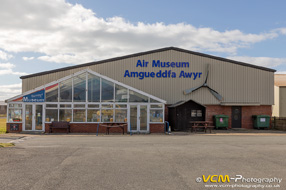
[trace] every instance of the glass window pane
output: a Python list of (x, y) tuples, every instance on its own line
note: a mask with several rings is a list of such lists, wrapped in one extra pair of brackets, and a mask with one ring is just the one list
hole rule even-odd
[(58, 102), (58, 84), (53, 84), (55, 85), (52, 85), (48, 87), (47, 86), (45, 90), (46, 96), (46, 102)]
[(60, 108), (71, 108), (73, 106), (70, 104), (60, 104)]
[(163, 110), (150, 110), (150, 122), (163, 122)]
[(69, 79), (60, 83), (60, 102), (71, 102), (72, 100), (72, 79), (73, 78)]
[(88, 101), (91, 102), (99, 102), (100, 100), (100, 78), (96, 76), (89, 74), (88, 75)]
[(112, 109), (106, 109), (108, 110), (104, 109), (106, 110), (101, 110), (102, 118), (101, 116), (102, 122), (113, 122), (113, 116), (114, 110)]
[(35, 105), (35, 113), (36, 111), (35, 115), (36, 114), (35, 122), (36, 126), (35, 124), (35, 130), (42, 130), (43, 126), (42, 123), (43, 125), (43, 119), (42, 121), (43, 117), (43, 105)]
[(58, 109), (46, 109), (46, 122), (49, 122), (58, 121)]
[(197, 114), (196, 110), (191, 110), (191, 117), (196, 117), (196, 112)]
[(74, 102), (85, 102), (86, 100), (86, 73), (83, 73), (83, 74), (76, 76), (73, 77), (74, 95)]
[(89, 103), (88, 108), (99, 108), (99, 104), (90, 104)]
[(140, 124), (140, 130), (147, 130), (147, 105), (141, 105), (140, 108), (140, 116), (139, 120)]
[(9, 107), (14, 108), (21, 108), (22, 106), (22, 104), (9, 104)]
[(32, 130), (33, 120), (33, 106), (31, 105), (25, 105), (25, 123), (24, 127), (25, 125), (25, 130)]
[(84, 109), (74, 109), (73, 112), (73, 122), (85, 122), (85, 114), (86, 110)]
[(8, 114), (8, 121), (11, 122), (21, 122), (22, 120), (22, 109), (9, 109)]
[(102, 90), (101, 101), (104, 102), (113, 102), (114, 100), (114, 83), (111, 82), (104, 79), (102, 79)]
[(90, 110), (87, 110), (87, 122), (100, 122), (100, 110), (98, 109), (94, 109)]
[(85, 104), (74, 104), (74, 108), (85, 108)]
[(60, 116), (59, 121), (64, 121), (71, 122), (72, 114), (72, 110), (70, 109), (60, 109), (59, 118)]
[(102, 108), (113, 108), (113, 104), (102, 104)]
[(115, 101), (118, 102), (127, 102), (128, 99), (127, 90), (128, 92), (127, 88), (123, 87), (119, 85), (115, 84)]
[(57, 104), (46, 104), (46, 107), (53, 108), (57, 108)]
[(150, 97), (150, 102), (153, 103), (160, 103), (160, 102), (151, 98)]
[(123, 108), (127, 108), (127, 105), (125, 104), (117, 104), (116, 103), (115, 108), (120, 108), (118, 109)]
[(129, 102), (148, 102), (148, 97), (144, 95), (138, 93), (131, 90), (129, 90)]
[(122, 123), (126, 123), (127, 121), (127, 110), (125, 109), (116, 109), (115, 112), (115, 122)]
[(151, 105), (151, 108), (163, 108), (163, 105), (161, 104), (157, 105)]
[(137, 105), (130, 105), (130, 122), (131, 130), (137, 130), (137, 121), (138, 117), (137, 116)]
[(197, 110), (197, 117), (202, 117), (202, 110)]

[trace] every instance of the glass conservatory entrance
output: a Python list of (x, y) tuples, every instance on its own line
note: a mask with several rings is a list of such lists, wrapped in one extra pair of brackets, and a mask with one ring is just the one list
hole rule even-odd
[(147, 105), (131, 105), (133, 104), (129, 105), (130, 115), (129, 129), (131, 129), (131, 132), (135, 133), (138, 132), (146, 133), (149, 131), (148, 116), (148, 110)]
[[(41, 131), (45, 130), (45, 124), (49, 124), (54, 121), (66, 121), (72, 123), (76, 123), (78, 128), (82, 127), (85, 128), (86, 124), (92, 124), (96, 127), (98, 123), (105, 123), (109, 125), (116, 124), (128, 123), (128, 131), (134, 132), (147, 133), (150, 131), (150, 124), (164, 124), (164, 110), (166, 101), (163, 100), (114, 80), (89, 70), (83, 70), (79, 72), (44, 85), (8, 100), (8, 114), (7, 118), (10, 123), (22, 123), (23, 130), (28, 131)], [(94, 128), (89, 130), (94, 132)]]

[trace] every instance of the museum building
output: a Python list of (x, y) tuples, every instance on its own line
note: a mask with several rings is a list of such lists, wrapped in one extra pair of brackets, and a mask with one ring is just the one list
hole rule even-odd
[[(271, 115), (274, 102), (274, 74), (275, 70), (250, 64), (173, 47), (169, 47), (100, 61), (99, 61), (37, 73), (20, 77), (22, 81), (22, 94), (7, 100), (7, 132), (34, 131), (48, 132), (50, 123), (54, 121), (70, 121), (71, 132), (80, 133), (96, 133), (98, 124), (127, 123), (126, 131), (136, 133), (147, 133), (164, 132), (165, 121), (169, 121), (172, 130), (179, 131), (188, 130), (191, 121), (208, 121), (212, 123), (214, 115), (229, 115), (229, 128), (253, 128), (252, 115)], [(110, 132), (122, 132), (117, 128), (113, 128)], [(104, 127), (99, 127), (99, 133), (105, 132)]]

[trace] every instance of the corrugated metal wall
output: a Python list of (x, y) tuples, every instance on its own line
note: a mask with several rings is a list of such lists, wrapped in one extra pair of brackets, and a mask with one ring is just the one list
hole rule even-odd
[[(205, 88), (200, 89), (188, 95), (183, 95), (183, 90), (198, 86), (203, 84), (205, 79), (207, 64), (210, 64), (210, 69), (208, 81), (209, 86), (221, 94), (224, 98), (224, 102), (245, 103), (259, 103), (262, 105), (272, 105), (274, 102), (274, 73), (267, 71), (231, 63), (210, 58), (172, 50), (159, 52), (136, 57), (127, 58), (122, 60), (108, 62), (103, 64), (93, 65), (92, 66), (79, 68), (23, 79), (23, 92), (27, 91), (42, 85), (48, 83), (86, 68), (90, 69), (106, 76), (160, 98), (166, 100), (168, 104), (172, 104), (182, 100), (187, 100), (192, 99), (206, 105), (211, 104), (220, 104), (218, 100)], [(124, 78), (125, 69), (131, 72), (154, 72), (171, 70), (177, 74), (177, 78), (146, 78), (141, 80), (138, 78)], [(152, 68), (152, 60), (157, 60), (169, 62), (190, 62), (190, 68)], [(203, 72), (202, 77), (195, 80), (188, 78), (179, 78), (180, 71), (191, 72)], [(147, 68), (136, 67), (137, 60), (144, 60), (150, 62)]]

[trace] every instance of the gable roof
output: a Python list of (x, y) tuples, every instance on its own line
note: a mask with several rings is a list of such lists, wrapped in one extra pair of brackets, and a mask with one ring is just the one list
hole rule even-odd
[(46, 88), (59, 83), (63, 81), (67, 80), (75, 76), (77, 76), (83, 73), (89, 73), (93, 75), (95, 75), (103, 79), (107, 80), (111, 82), (119, 85), (133, 91), (151, 98), (161, 103), (166, 104), (166, 101), (164, 100), (147, 93), (130, 86), (127, 85), (115, 80), (108, 77), (100, 74), (96, 72), (89, 69), (85, 69), (70, 75), (54, 81), (44, 85), (40, 86), (36, 88), (23, 93), (14, 97), (5, 100), (5, 102), (9, 102), (14, 101), (22, 97)]
[(206, 107), (206, 106), (194, 100), (190, 99), (185, 101), (182, 100), (173, 104), (167, 107), (170, 108), (174, 108), (184, 104), (191, 101), (201, 106)]
[(121, 60), (123, 59), (135, 57), (150, 54), (160, 52), (171, 50), (187, 53), (200, 56), (218, 60), (232, 63), (248, 67), (250, 67), (254, 68), (271, 72), (276, 72), (276, 70), (264, 67), (254, 65), (247, 63), (232, 60), (224, 58), (206, 54), (192, 51), (179, 48), (175, 47), (167, 47), (165, 48), (164, 48), (148, 51), (118, 57), (104, 60), (86, 63), (73, 66), (66, 67), (58, 69), (51, 70), (23, 76), (20, 77), (20, 79), (24, 79), (37, 76), (48, 74), (50, 73), (63, 71), (78, 68), (94, 65), (106, 63), (108, 62)]

